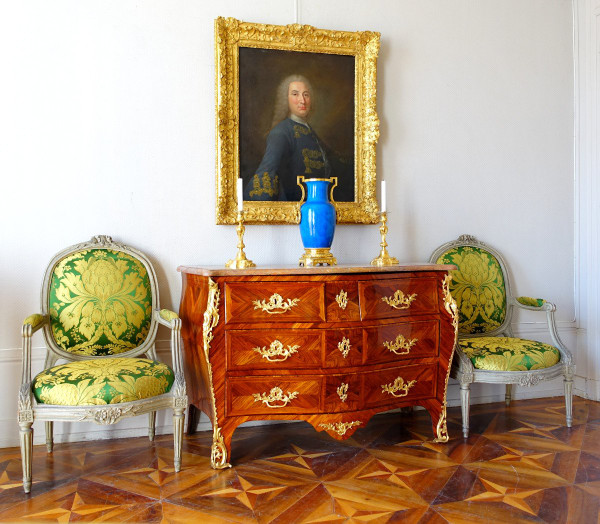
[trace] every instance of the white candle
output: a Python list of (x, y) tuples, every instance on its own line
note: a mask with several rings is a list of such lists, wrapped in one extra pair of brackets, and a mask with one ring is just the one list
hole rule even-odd
[(381, 211), (382, 213), (386, 212), (386, 183), (384, 179), (381, 183)]
[(237, 178), (237, 195), (238, 211), (242, 212), (243, 208), (243, 180), (240, 176), (240, 178)]

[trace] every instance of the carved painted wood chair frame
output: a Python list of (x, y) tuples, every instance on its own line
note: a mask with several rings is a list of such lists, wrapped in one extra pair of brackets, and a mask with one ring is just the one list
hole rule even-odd
[[(113, 424), (126, 417), (148, 414), (149, 424), (149, 440), (154, 440), (156, 410), (171, 408), (173, 412), (174, 456), (175, 471), (180, 471), (184, 416), (187, 405), (186, 389), (180, 344), (181, 320), (175, 312), (159, 308), (158, 286), (154, 269), (146, 256), (133, 248), (113, 241), (110, 236), (95, 236), (88, 242), (71, 246), (55, 255), (45, 273), (41, 294), (41, 314), (32, 315), (25, 320), (22, 327), (23, 347), (23, 360), (22, 377), (18, 400), (18, 418), (23, 470), (23, 486), (26, 493), (30, 492), (32, 480), (33, 421), (45, 421), (47, 451), (51, 452), (53, 448), (53, 421), (88, 421), (103, 425)], [(67, 256), (85, 250), (108, 250), (126, 254), (141, 262), (146, 269), (151, 293), (151, 312), (147, 334), (140, 345), (124, 352), (108, 356), (112, 358), (146, 358), (159, 362), (156, 355), (155, 342), (159, 323), (171, 329), (171, 347), (172, 363), (170, 367), (174, 375), (174, 381), (169, 391), (159, 395), (132, 401), (103, 405), (78, 405), (72, 406), (38, 403), (33, 395), (31, 370), (32, 334), (42, 329), (47, 349), (44, 370), (52, 368), (59, 360), (68, 362), (83, 361), (106, 358), (107, 356), (93, 356), (67, 352), (57, 344), (51, 330), (49, 298), (50, 282), (55, 266)]]
[[(506, 314), (500, 325), (493, 329), (484, 333), (465, 333), (459, 324), (459, 333), (451, 375), (460, 382), (463, 434), (466, 439), (469, 433), (470, 384), (474, 382), (506, 384), (505, 402), (508, 408), (511, 400), (511, 385), (533, 386), (544, 380), (553, 379), (562, 375), (564, 379), (564, 390), (566, 410), (566, 423), (569, 428), (572, 424), (572, 386), (575, 369), (572, 355), (558, 335), (554, 315), (556, 307), (553, 303), (540, 299), (537, 304), (526, 305), (522, 302), (532, 302), (528, 297), (516, 297), (512, 294), (508, 267), (503, 257), (497, 250), (469, 235), (461, 235), (457, 240), (446, 243), (435, 250), (430, 258), (430, 262), (437, 262), (445, 254), (461, 247), (470, 247), (487, 252), (497, 259), (503, 275), (506, 298)], [(479, 337), (505, 337), (516, 338), (512, 330), (511, 323), (515, 308), (546, 313), (547, 325), (552, 343), (560, 354), (560, 360), (555, 364), (545, 368), (514, 371), (479, 369), (474, 366), (472, 361), (459, 346), (460, 339)]]

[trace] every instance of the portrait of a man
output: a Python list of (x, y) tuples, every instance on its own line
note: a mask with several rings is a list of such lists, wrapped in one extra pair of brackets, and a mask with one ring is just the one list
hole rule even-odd
[(244, 201), (298, 201), (301, 197), (301, 189), (297, 184), (297, 176), (302, 175), (306, 178), (321, 178), (338, 177), (338, 186), (334, 191), (334, 199), (339, 202), (353, 202), (355, 198), (354, 151), (354, 57), (350, 56), (250, 48), (240, 48), (240, 89), (239, 93), (240, 111), (240, 173), (244, 181)]

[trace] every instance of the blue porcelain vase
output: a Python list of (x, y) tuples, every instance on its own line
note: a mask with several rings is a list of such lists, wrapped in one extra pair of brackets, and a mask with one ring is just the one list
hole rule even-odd
[[(312, 254), (312, 259), (318, 258), (303, 265), (313, 265), (317, 263), (336, 264), (335, 260), (329, 251), (333, 240), (336, 223), (336, 212), (335, 207), (329, 199), (329, 195), (337, 185), (337, 177), (326, 179), (307, 179), (298, 176), (298, 183), (306, 184), (306, 199), (300, 208), (301, 219), (300, 224), (300, 233), (305, 251)], [(300, 264), (304, 263), (301, 258)]]

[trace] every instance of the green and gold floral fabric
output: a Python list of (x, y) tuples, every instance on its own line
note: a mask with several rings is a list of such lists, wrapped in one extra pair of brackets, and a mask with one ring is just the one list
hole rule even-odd
[(452, 271), (452, 280), (450, 284), (450, 291), (457, 304), (459, 315), (459, 332), (468, 334), (487, 333), (499, 327), (504, 321), (506, 314), (506, 296), (504, 279), (500, 264), (494, 256), (485, 250), (469, 246), (460, 246), (445, 253), (438, 258), (437, 263), (444, 264), (453, 264), (457, 266), (457, 270)]
[(535, 341), (517, 338), (501, 337), (472, 337), (459, 340), (459, 344), (464, 353), (469, 357), (476, 369), (502, 371), (523, 371), (548, 368), (558, 363), (561, 357), (558, 349), (550, 345)]
[(72, 362), (55, 366), (38, 374), (34, 379), (32, 389), (37, 402), (45, 404), (75, 406), (86, 405), (101, 405), (122, 403), (156, 396), (169, 392), (174, 381), (174, 372), (165, 364), (152, 360), (140, 358), (97, 358), (99, 359)]
[(145, 340), (151, 323), (152, 303), (150, 280), (142, 262), (127, 253), (105, 249), (91, 249), (74, 253), (59, 261), (54, 268), (50, 281), (49, 304), (51, 330), (56, 343), (67, 352), (93, 356), (118, 354), (137, 347)]

